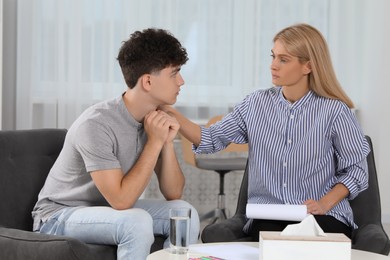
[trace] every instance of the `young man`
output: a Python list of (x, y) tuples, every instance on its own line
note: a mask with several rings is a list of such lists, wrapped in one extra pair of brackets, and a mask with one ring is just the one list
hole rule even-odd
[[(34, 230), (44, 233), (71, 236), (89, 243), (118, 245), (117, 259), (146, 259), (154, 239), (154, 234), (169, 235), (169, 208), (180, 207), (190, 207), (192, 211), (190, 233), (190, 243), (196, 243), (199, 232), (199, 219), (196, 209), (186, 202), (179, 200), (182, 195), (185, 181), (175, 154), (173, 141), (179, 129), (179, 125), (176, 119), (157, 109), (159, 105), (174, 104), (184, 81), (180, 73), (180, 68), (188, 59), (186, 51), (177, 39), (165, 30), (157, 29), (147, 29), (134, 32), (128, 41), (124, 42), (119, 52), (118, 59), (125, 80), (128, 87), (127, 91), (117, 98), (96, 104), (85, 111), (73, 124), (68, 131), (62, 151), (50, 172), (32, 213), (34, 220)], [(162, 201), (144, 200), (139, 198), (147, 186), (154, 172), (157, 176), (161, 192), (166, 200)], [(164, 245), (169, 246), (168, 238)]]

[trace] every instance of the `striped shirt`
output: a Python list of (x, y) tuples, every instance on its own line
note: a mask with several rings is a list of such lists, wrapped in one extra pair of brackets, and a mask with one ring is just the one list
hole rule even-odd
[[(219, 122), (208, 128), (201, 127), (201, 142), (198, 147), (194, 147), (196, 153), (212, 153), (222, 150), (230, 143), (248, 143), (249, 147), (248, 160), (248, 203), (269, 204), (302, 204), (309, 199), (318, 200), (326, 194), (338, 183), (344, 184), (349, 189), (349, 196), (333, 207), (327, 214), (354, 228), (358, 228), (353, 220), (353, 214), (348, 200), (355, 198), (359, 193), (368, 187), (368, 177), (366, 157), (370, 149), (362, 131), (352, 111), (341, 101), (322, 97), (310, 91), (303, 97), (292, 104), (284, 98), (281, 87), (274, 87), (269, 89), (256, 91), (249, 95)], [(246, 223), (246, 231), (250, 223)]]

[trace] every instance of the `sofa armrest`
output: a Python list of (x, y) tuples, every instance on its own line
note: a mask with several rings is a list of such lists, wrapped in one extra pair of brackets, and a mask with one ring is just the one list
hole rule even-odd
[(63, 236), (59, 236), (49, 235), (15, 229), (0, 227), (0, 259), (13, 259), (17, 260), (21, 259), (40, 260), (52, 259), (61, 260), (68, 260), (72, 259), (76, 260), (93, 259), (95, 255), (91, 254), (86, 244), (76, 239)]
[(353, 234), (352, 241), (352, 248), (355, 249), (377, 253), (379, 254), (388, 255), (390, 250), (390, 244), (389, 239), (382, 226), (378, 224), (367, 224), (369, 225), (364, 225), (355, 230)]
[(236, 214), (231, 218), (221, 221), (217, 223), (211, 224), (205, 227), (202, 232), (201, 238), (203, 243), (218, 242), (224, 242), (245, 241), (250, 241), (250, 237), (249, 237), (243, 232), (243, 228), (246, 222), (246, 217), (241, 214)]

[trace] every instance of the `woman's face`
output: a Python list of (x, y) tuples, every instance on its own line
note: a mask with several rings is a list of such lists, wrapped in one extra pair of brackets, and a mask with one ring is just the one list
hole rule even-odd
[(310, 66), (308, 61), (303, 64), (300, 63), (298, 57), (292, 55), (288, 53), (283, 44), (278, 40), (276, 40), (273, 47), (272, 51), (272, 62), (270, 67), (272, 76), (272, 83), (276, 86), (281, 86), (285, 87), (294, 86), (298, 86), (308, 88), (308, 75), (311, 71)]

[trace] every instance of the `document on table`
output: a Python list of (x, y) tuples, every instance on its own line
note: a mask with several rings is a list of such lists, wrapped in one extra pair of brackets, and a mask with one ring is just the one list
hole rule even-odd
[(248, 218), (257, 219), (270, 219), (275, 220), (296, 221), (302, 221), (307, 215), (307, 209), (306, 205), (274, 204), (250, 204), (248, 203), (246, 207), (246, 214)]
[(200, 244), (190, 245), (190, 258), (198, 257), (202, 256), (202, 257), (211, 259), (220, 258), (226, 260), (235, 260), (239, 259), (252, 260), (259, 260), (259, 248), (243, 244), (227, 243), (229, 244), (219, 244), (213, 245), (209, 244), (205, 245)]

